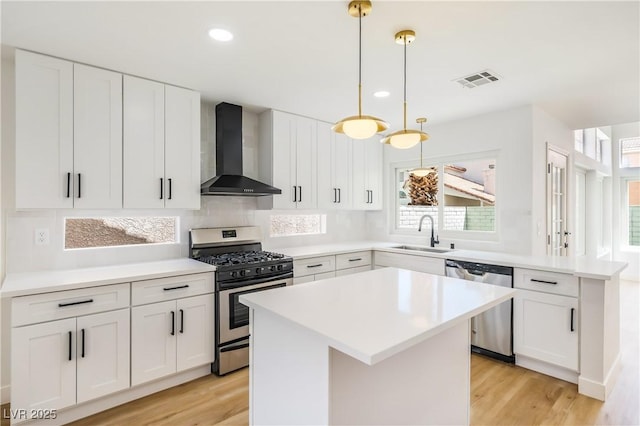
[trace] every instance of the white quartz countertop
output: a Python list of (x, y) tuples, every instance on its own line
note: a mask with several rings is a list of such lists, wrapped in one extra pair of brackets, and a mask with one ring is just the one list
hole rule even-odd
[(372, 365), (413, 346), (512, 297), (516, 293), (513, 289), (395, 268), (386, 268), (351, 275), (248, 294), (240, 295), (240, 301), (254, 309), (263, 309), (271, 312), (325, 338), (328, 345), (367, 364)]
[(215, 271), (215, 266), (187, 258), (160, 261), (78, 269), (17, 273), (9, 273), (5, 278), (0, 293), (2, 298), (72, 289), (166, 277)]
[[(404, 244), (402, 243), (366, 241), (338, 243), (301, 247), (281, 248), (274, 248), (273, 250), (293, 257), (295, 259), (300, 259), (318, 256), (347, 253), (362, 250), (374, 250), (429, 257), (492, 264), (521, 268), (525, 268), (565, 273), (580, 277), (604, 280), (610, 279), (621, 271), (627, 266), (627, 262), (609, 261), (583, 257), (537, 256), (516, 255), (507, 253), (456, 249), (446, 252), (425, 252), (417, 250), (410, 250), (395, 248)], [(406, 244), (417, 247), (429, 247), (413, 244)]]

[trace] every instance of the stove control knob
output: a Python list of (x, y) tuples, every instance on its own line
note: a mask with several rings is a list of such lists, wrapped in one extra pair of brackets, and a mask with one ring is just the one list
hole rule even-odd
[(283, 265), (277, 265), (277, 270), (280, 271), (283, 269)]
[(246, 272), (245, 270), (241, 270), (240, 272), (240, 276), (244, 277), (246, 273)]
[(276, 267), (275, 265), (271, 265), (269, 268), (270, 271), (275, 271)]
[(263, 268), (258, 267), (258, 268), (255, 269), (255, 273), (258, 274), (260, 274), (261, 273)]
[(231, 277), (233, 278), (237, 277), (237, 271), (231, 271), (230, 274)]

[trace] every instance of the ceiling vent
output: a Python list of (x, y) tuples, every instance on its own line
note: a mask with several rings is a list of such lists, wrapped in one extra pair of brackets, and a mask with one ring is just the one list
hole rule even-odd
[(454, 80), (466, 88), (473, 88), (499, 81), (501, 78), (497, 74), (489, 70), (485, 70), (480, 72), (476, 73), (460, 78)]

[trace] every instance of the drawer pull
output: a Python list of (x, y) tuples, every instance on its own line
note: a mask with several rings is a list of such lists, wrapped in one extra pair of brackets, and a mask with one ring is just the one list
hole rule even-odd
[(531, 282), (543, 283), (546, 284), (557, 285), (558, 283), (554, 281), (549, 281), (534, 279), (530, 279)]
[(319, 264), (307, 265), (307, 268), (314, 268), (323, 266), (323, 264), (321, 263)]
[(349, 262), (362, 261), (362, 258), (355, 258), (353, 259), (349, 259)]
[(58, 306), (60, 307), (64, 307), (77, 305), (91, 303), (93, 302), (93, 299), (89, 299), (87, 300), (74, 302), (64, 303), (59, 303)]
[(164, 291), (168, 291), (187, 288), (189, 287), (188, 283), (187, 285), (177, 286), (175, 287), (171, 287), (163, 288)]
[(574, 316), (575, 308), (571, 308), (570, 326), (570, 331), (573, 332), (575, 331), (574, 324)]

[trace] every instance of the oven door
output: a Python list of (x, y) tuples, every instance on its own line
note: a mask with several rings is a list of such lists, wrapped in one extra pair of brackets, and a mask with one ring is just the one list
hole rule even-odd
[(249, 336), (249, 308), (238, 301), (240, 295), (292, 285), (293, 281), (289, 273), (287, 278), (273, 279), (262, 283), (238, 287), (231, 289), (219, 291), (219, 316), (220, 320), (219, 327), (220, 332), (218, 345), (222, 345), (227, 342)]

